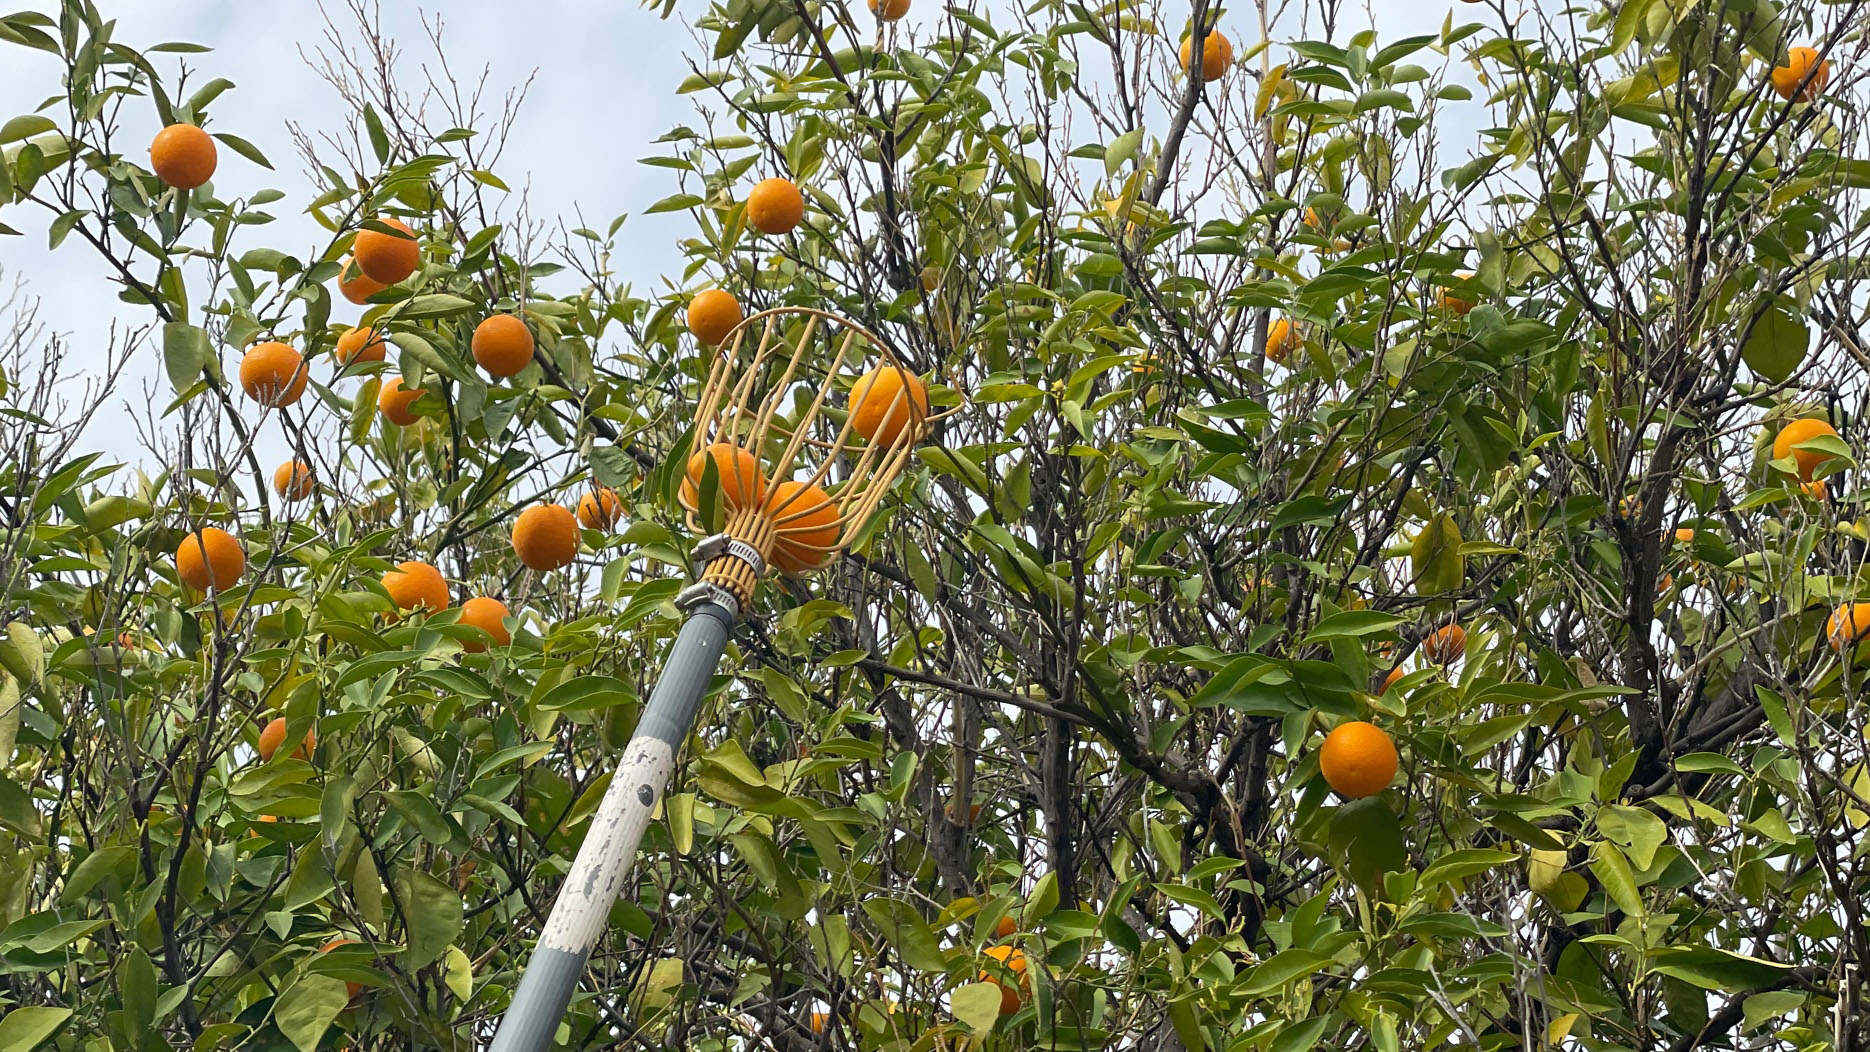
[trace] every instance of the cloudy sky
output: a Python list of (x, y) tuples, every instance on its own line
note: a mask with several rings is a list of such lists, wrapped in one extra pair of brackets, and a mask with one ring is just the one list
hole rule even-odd
[[(682, 17), (702, 10), (697, 2), (681, 0), (677, 16), (666, 21), (634, 0), (457, 0), (419, 5), (411, 0), (381, 0), (384, 30), (404, 44), (411, 75), (432, 55), (424, 22), (440, 10), (450, 65), (465, 78), (486, 68), (492, 93), (535, 78), (498, 172), (515, 189), (525, 186), (536, 217), (581, 215), (598, 228), (620, 213), (633, 213), (622, 234), (636, 258), (623, 265), (640, 286), (675, 270), (675, 240), (687, 231), (687, 216), (637, 216), (649, 204), (674, 191), (671, 173), (635, 162), (661, 150), (651, 143), (672, 125), (692, 119), (691, 98), (672, 94), (700, 47)], [(225, 197), (275, 186), (288, 196), (273, 209), (280, 220), (246, 245), (267, 244), (307, 256), (324, 234), (299, 210), (311, 195), (285, 126), (289, 119), (313, 131), (338, 127), (341, 104), (305, 58), (326, 45), (326, 18), (317, 0), (99, 0), (105, 16), (119, 21), (116, 39), (140, 48), (175, 39), (211, 46), (212, 53), (188, 57), (201, 79), (223, 76), (237, 85), (210, 107), (214, 130), (237, 133), (260, 147), (276, 167), (270, 173), (222, 148), (216, 188)], [(49, 217), (16, 209), (0, 217), (27, 234), (0, 240), (0, 266), (9, 282), (23, 276), (47, 326), (68, 337), (79, 361), (99, 359), (112, 319), (147, 320), (114, 300), (105, 265), (75, 240), (48, 252), (44, 232)], [(0, 59), (0, 119), (31, 111), (58, 88), (59, 67), (48, 55), (8, 45)], [(1451, 4), (1377, 0), (1371, 13), (1386, 39), (1438, 29)], [(165, 400), (170, 393), (154, 347), (136, 356), (118, 395), (140, 402), (149, 383)], [(124, 124), (125, 141), (143, 141), (158, 129), (153, 107), (131, 108)], [(136, 460), (135, 435), (121, 429), (92, 436), (125, 460)], [(348, 30), (353, 21), (340, 0), (331, 0), (332, 19)], [(55, 14), (57, 0), (32, 0), (28, 6)], [(165, 71), (174, 72), (176, 56), (162, 56)], [(1248, 33), (1223, 21), (1237, 41)]]

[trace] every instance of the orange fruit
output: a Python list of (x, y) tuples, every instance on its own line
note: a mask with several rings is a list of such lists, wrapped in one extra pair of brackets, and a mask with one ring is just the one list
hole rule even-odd
[(198, 126), (177, 123), (163, 128), (153, 139), (150, 149), (152, 170), (166, 185), (187, 191), (200, 186), (211, 178), (217, 168), (217, 148), (211, 136)]
[[(1233, 49), (1230, 41), (1218, 29), (1211, 29), (1202, 42), (1202, 77), (1205, 82), (1212, 82), (1224, 76), (1233, 60)], [(1191, 68), (1192, 56), (1193, 34), (1183, 39), (1180, 51), (1181, 67), (1185, 73)]]
[(1422, 647), (1424, 654), (1432, 661), (1442, 664), (1450, 664), (1462, 657), (1465, 649), (1466, 637), (1465, 631), (1461, 626), (1450, 624), (1438, 629), (1423, 640)]
[(396, 568), (385, 573), (380, 582), (400, 610), (409, 611), (424, 606), (431, 612), (438, 612), (447, 608), (451, 601), (448, 585), (439, 570), (432, 565), (421, 561), (406, 561), (398, 564)]
[(1368, 722), (1350, 721), (1338, 726), (1327, 735), (1320, 749), (1320, 769), (1331, 788), (1345, 798), (1358, 799), (1379, 793), (1390, 785), (1398, 769), (1398, 754), (1388, 734)]
[(1010, 1014), (1018, 1011), (1030, 986), (1030, 978), (1026, 976), (1027, 962), (1022, 950), (1009, 946), (986, 947), (985, 954), (999, 962), (1020, 980), (1017, 984), (1009, 983), (996, 971), (983, 970), (979, 977), (981, 981), (991, 982), (1000, 987), (1002, 999), (1001, 1014)]
[(1305, 225), (1319, 231), (1323, 231), (1323, 221), (1317, 212), (1314, 207), (1308, 206), (1305, 211), (1303, 221)]
[(346, 260), (339, 276), (339, 286), (341, 294), (352, 304), (365, 305), (372, 296), (389, 287), (389, 283), (376, 281), (363, 272), (354, 257)]
[[(276, 717), (268, 723), (258, 737), (258, 751), (262, 761), (269, 761), (284, 743), (288, 724), (284, 717)], [(294, 758), (308, 759), (315, 748), (316, 742), (315, 730), (308, 728), (300, 749), (293, 754)]]
[(1846, 603), (1840, 605), (1826, 619), (1825, 632), (1831, 646), (1836, 650), (1843, 651), (1870, 633), (1870, 603)]
[(849, 400), (852, 429), (869, 442), (886, 446), (893, 445), (904, 430), (913, 424), (918, 431), (930, 411), (926, 387), (919, 378), (897, 366), (881, 364), (866, 372), (853, 386)]
[(492, 376), (502, 378), (514, 376), (523, 370), (533, 359), (535, 351), (535, 339), (523, 321), (513, 314), (497, 314), (487, 318), (476, 327), (471, 340), (471, 349), (476, 362)]
[[(1470, 312), (1476, 304), (1472, 302), (1461, 298), (1452, 291), (1445, 288), (1440, 290), (1439, 301), (1442, 308), (1455, 314), (1464, 316)], [(1464, 280), (1472, 277), (1470, 273), (1463, 272), (1457, 276)]]
[(774, 521), (776, 535), (771, 560), (775, 567), (787, 574), (798, 574), (825, 564), (842, 536), (841, 513), (829, 494), (819, 487), (789, 480), (777, 484), (765, 504)]
[(1775, 461), (1791, 457), (1795, 459), (1800, 478), (1809, 481), (1817, 468), (1832, 457), (1831, 453), (1814, 450), (1798, 450), (1793, 447), (1812, 439), (1825, 436), (1837, 437), (1838, 433), (1830, 424), (1820, 418), (1810, 417), (1795, 420), (1784, 426), (1778, 433), (1773, 442), (1772, 457)]
[(199, 592), (213, 590), (224, 591), (233, 587), (244, 574), (246, 559), (242, 545), (233, 535), (217, 527), (205, 527), (198, 531), (188, 534), (178, 546), (176, 560), (178, 577), (190, 588)]
[(1018, 925), (1011, 916), (1002, 916), (995, 924), (995, 937), (1004, 939), (1017, 933)]
[(1303, 335), (1290, 319), (1278, 318), (1271, 322), (1268, 328), (1264, 353), (1266, 358), (1276, 364), (1283, 364), (1293, 352), (1300, 349), (1303, 344)]
[(387, 347), (382, 331), (373, 327), (352, 327), (341, 335), (336, 343), (335, 354), (340, 365), (346, 367), (361, 362), (381, 362), (386, 359)]
[(1826, 498), (1828, 488), (1826, 480), (1818, 479), (1800, 484), (1800, 490), (1803, 495), (1813, 500), (1822, 501)]
[[(334, 938), (319, 948), (319, 953), (324, 953), (339, 947), (349, 945), (358, 945), (357, 940), (346, 938)], [(362, 984), (352, 981), (346, 981), (348, 999), (354, 1000), (363, 989)]]
[[(1821, 59), (1817, 51), (1808, 47), (1796, 47), (1789, 50), (1786, 65), (1773, 68), (1770, 80), (1775, 91), (1784, 99), (1803, 102), (1812, 101), (1820, 94), (1828, 83), (1830, 72), (1830, 62)], [(1806, 83), (1808, 73), (1812, 79)]]
[(310, 467), (303, 461), (295, 459), (280, 464), (275, 472), (273, 480), (275, 490), (282, 498), (292, 501), (304, 500), (315, 492), (316, 486)]
[(360, 228), (353, 241), (353, 256), (358, 266), (367, 277), (386, 286), (402, 282), (421, 265), (421, 248), (414, 231), (400, 220), (389, 217), (378, 217), (375, 222), (399, 232), (395, 234)]
[(792, 230), (802, 219), (805, 205), (803, 197), (797, 186), (787, 179), (775, 177), (762, 180), (749, 193), (746, 203), (747, 221), (758, 230), (771, 235), (782, 235)]
[(687, 313), (688, 327), (697, 340), (706, 345), (718, 345), (743, 319), (742, 307), (731, 293), (721, 289), (709, 289), (698, 294), (691, 300)]
[(243, 356), (239, 371), (240, 383), (247, 396), (267, 407), (280, 408), (294, 404), (302, 395), (307, 383), (309, 370), (301, 355), (291, 347), (281, 342), (269, 341), (255, 345)]
[(392, 423), (398, 426), (406, 427), (415, 424), (420, 417), (410, 407), (423, 394), (424, 388), (404, 389), (400, 375), (385, 379), (379, 391), (378, 406), (383, 415)]
[(602, 531), (607, 531), (613, 528), (621, 518), (622, 512), (621, 502), (614, 490), (601, 486), (582, 496), (578, 504), (577, 517), (584, 528)]
[(570, 565), (575, 559), (579, 544), (578, 528), (574, 515), (560, 504), (548, 503), (529, 507), (518, 516), (512, 528), (511, 536), (513, 548), (523, 564), (536, 571), (551, 571)]
[(1678, 543), (1688, 543), (1692, 542), (1696, 534), (1694, 529), (1690, 528), (1677, 528), (1673, 533), (1673, 539)]
[[(510, 632), (503, 623), (510, 614), (509, 609), (499, 600), (484, 596), (471, 599), (462, 604), (458, 623), (479, 629), (491, 636), (494, 645), (504, 647), (511, 643)], [(485, 652), (487, 644), (477, 641), (463, 642), (463, 649), (471, 653)]]
[(906, 15), (910, 8), (910, 0), (883, 0), (881, 7), (878, 0), (867, 0), (868, 7), (878, 20), (892, 22), (900, 19)]
[(829, 1020), (828, 1012), (814, 1011), (809, 1014), (809, 1026), (813, 1034), (822, 1034)]
[(731, 511), (751, 506), (759, 502), (765, 493), (765, 482), (758, 460), (751, 451), (731, 443), (717, 442), (690, 457), (679, 495), (682, 505), (692, 511), (700, 511), (700, 486), (705, 477), (707, 458), (713, 459), (718, 477), (718, 501)]
[(1382, 695), (1406, 674), (1404, 670), (1400, 665), (1392, 670), (1385, 678), (1377, 691), (1378, 695)]

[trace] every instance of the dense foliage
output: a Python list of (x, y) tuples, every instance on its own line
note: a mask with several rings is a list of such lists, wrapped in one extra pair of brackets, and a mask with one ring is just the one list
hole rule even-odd
[[(683, 85), (697, 116), (653, 148), (678, 192), (641, 210), (692, 214), (684, 271), (647, 290), (617, 273), (636, 251), (626, 219), (550, 237), (528, 222), (497, 157), (511, 106), (489, 121), (474, 91), (432, 91), (363, 19), (332, 79), (342, 116), (301, 137), (317, 198), (284, 201), (257, 149), (212, 119), (227, 82), (171, 75), (192, 44), (133, 45), (87, 0), (65, 0), (60, 14), (0, 17), (0, 44), (58, 55), (67, 75), (50, 102), (0, 129), (0, 224), (109, 261), (117, 297), (152, 328), (122, 353), (161, 356), (174, 389), (149, 411), (150, 473), (108, 464), (77, 429), (111, 391), (57, 386), (82, 368), (18, 326), (0, 370), (0, 920), (0, 1048), (471, 1049), (490, 1035), (675, 631), (693, 543), (674, 499), (707, 354), (682, 326), (693, 293), (726, 287), (750, 310), (791, 303), (841, 313), (878, 334), (956, 413), (942, 422), (852, 555), (819, 577), (769, 581), (736, 638), (642, 860), (559, 1039), (567, 1048), (1021, 1048), (1292, 1052), (1316, 1048), (1860, 1048), (1869, 785), (1863, 669), (1826, 617), (1865, 588), (1869, 533), (1851, 460), (1866, 384), (1866, 4), (1738, 0), (1456, 6), (1438, 33), (1401, 39), (1333, 0), (1253, 6), (917, 4), (896, 22), (845, 4), (736, 0), (683, 10), (710, 49)], [(563, 571), (526, 571), (507, 540), (517, 510), (608, 486), (626, 510)], [(381, 575), (407, 559), (441, 567), (454, 599), (500, 597), (516, 618), (509, 647), (441, 612), (398, 617)], [(1324, 733), (1351, 718), (1389, 733), (1402, 765), (1386, 792), (1345, 801), (1318, 770)], [(389, 215), (419, 233), (421, 270), (356, 308), (338, 292), (353, 237)], [(242, 393), (240, 355), (260, 340), (285, 341), (313, 363), (305, 397), (273, 410)], [(148, 138), (171, 123), (204, 125), (220, 147), (214, 180), (185, 192), (149, 171)], [(177, 579), (177, 543), (208, 524), (238, 535), (248, 562), (239, 586), (202, 595)], [(495, 311), (524, 317), (538, 358), (512, 379), (489, 380), (468, 350), (475, 325)], [(746, 190), (777, 174), (804, 189), (806, 221), (778, 238), (748, 227)], [(284, 500), (255, 447), (282, 434), (317, 482), (311, 500)], [(1769, 447), (1783, 422), (1811, 415), (1842, 432), (1804, 444), (1822, 487)], [(1215, 24), (1232, 45), (1214, 80), (1181, 71), (1181, 39)], [(337, 337), (365, 321), (388, 329), (389, 361), (337, 368)], [(331, 234), (321, 246), (269, 244), (269, 208), (307, 209)], [(1828, 81), (1773, 85), (1795, 45), (1825, 56)], [(388, 378), (424, 389), (405, 428), (377, 411)], [(258, 757), (258, 733), (276, 715), (313, 748)]]

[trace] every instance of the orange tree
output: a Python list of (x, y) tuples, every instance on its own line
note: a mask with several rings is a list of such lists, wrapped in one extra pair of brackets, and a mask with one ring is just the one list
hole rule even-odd
[(86, 448), (49, 384), (73, 366), (23, 324), (5, 362), (1, 482), (0, 1048), (472, 1048), (489, 1037), (669, 641), (693, 543), (677, 511), (707, 346), (741, 312), (791, 303), (843, 313), (884, 338), (948, 416), (849, 557), (818, 579), (769, 582), (743, 626), (558, 1042), (566, 1047), (1247, 1049), (1861, 1047), (1865, 869), (1864, 524), (1853, 474), (1864, 373), (1865, 4), (1629, 0), (1536, 10), (1466, 3), (1426, 36), (1358, 25), (1342, 6), (852, 5), (746, 0), (693, 9), (696, 119), (660, 140), (677, 193), (645, 209), (692, 216), (682, 269), (648, 291), (621, 276), (626, 223), (539, 235), (495, 172), (506, 119), (485, 122), (471, 90), (408, 93), (373, 26), (331, 71), (344, 128), (304, 142), (323, 244), (267, 246), (266, 159), (212, 116), (225, 83), (169, 75), (178, 43), (137, 50), (85, 1), (0, 19), (0, 39), (63, 60), (63, 90), (4, 126), (0, 222), (102, 257), (173, 384), (148, 425), (150, 471), (116, 469)]

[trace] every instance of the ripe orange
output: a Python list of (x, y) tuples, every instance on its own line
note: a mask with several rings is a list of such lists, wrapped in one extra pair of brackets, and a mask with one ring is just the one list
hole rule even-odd
[[(1476, 303), (1460, 298), (1451, 290), (1445, 288), (1440, 290), (1439, 301), (1442, 308), (1455, 314), (1465, 316), (1473, 309)], [(1469, 273), (1463, 272), (1457, 276), (1464, 280), (1471, 277)]]
[(1400, 665), (1392, 670), (1385, 678), (1377, 691), (1378, 695), (1382, 695), (1406, 674), (1404, 670)]
[(1779, 431), (1773, 442), (1772, 457), (1775, 461), (1791, 457), (1795, 459), (1800, 478), (1809, 481), (1817, 468), (1832, 457), (1831, 453), (1815, 450), (1798, 450), (1793, 447), (1809, 440), (1825, 436), (1837, 437), (1838, 433), (1830, 424), (1820, 418), (1808, 417), (1792, 421)]
[(614, 490), (601, 486), (582, 496), (578, 505), (577, 516), (583, 527), (594, 530), (607, 531), (613, 528), (621, 518), (622, 512), (621, 502)]
[(242, 545), (233, 535), (217, 527), (204, 527), (200, 531), (188, 534), (178, 546), (176, 557), (177, 574), (186, 586), (198, 592), (205, 592), (211, 588), (222, 591), (232, 588), (244, 574), (246, 559)]
[(825, 564), (842, 536), (841, 514), (837, 506), (823, 489), (788, 479), (777, 484), (765, 504), (773, 518), (776, 537), (770, 561), (783, 573), (798, 574)]
[(381, 386), (378, 397), (378, 408), (392, 424), (403, 427), (414, 425), (420, 416), (410, 407), (425, 392), (422, 388), (404, 389), (400, 375), (387, 378)]
[(367, 277), (386, 286), (403, 281), (421, 265), (421, 248), (414, 231), (399, 219), (379, 216), (374, 222), (400, 232), (396, 234), (361, 228), (355, 236), (353, 250), (356, 263)]
[(814, 1011), (809, 1014), (809, 1026), (813, 1034), (822, 1034), (829, 1020), (828, 1012)]
[(1368, 722), (1351, 721), (1339, 725), (1327, 735), (1320, 751), (1320, 769), (1331, 788), (1347, 799), (1359, 799), (1379, 793), (1390, 785), (1398, 769), (1398, 754), (1388, 734)]
[(555, 570), (571, 564), (575, 559), (579, 544), (578, 528), (573, 514), (560, 504), (548, 503), (533, 506), (522, 512), (513, 525), (511, 535), (513, 548), (523, 564), (537, 572)]
[(910, 0), (884, 0), (880, 9), (878, 0), (867, 0), (868, 7), (879, 20), (892, 22), (900, 19), (906, 15), (910, 8)]
[(167, 126), (156, 135), (150, 148), (152, 170), (166, 185), (187, 191), (200, 186), (211, 178), (217, 168), (217, 148), (211, 136), (198, 126), (177, 123)]
[(1870, 634), (1870, 604), (1860, 603), (1846, 603), (1840, 605), (1827, 617), (1825, 629), (1827, 638), (1833, 648), (1842, 651)]
[[(1203, 40), (1202, 65), (1202, 77), (1205, 82), (1212, 82), (1224, 76), (1232, 62), (1234, 55), (1231, 43), (1221, 32), (1216, 29), (1210, 31)], [(1191, 67), (1193, 34), (1183, 40), (1180, 51), (1181, 68), (1186, 73)]]
[(380, 362), (386, 359), (387, 347), (382, 330), (371, 327), (352, 327), (340, 336), (335, 346), (335, 354), (340, 365), (346, 367), (361, 362)]
[[(283, 717), (276, 717), (267, 724), (260, 734), (258, 741), (258, 751), (262, 761), (269, 761), (284, 743), (287, 729), (287, 720)], [(308, 759), (316, 744), (316, 733), (309, 727), (303, 739), (301, 748), (292, 754), (295, 758)]]
[[(1815, 49), (1807, 47), (1796, 47), (1789, 50), (1786, 65), (1773, 68), (1770, 80), (1775, 91), (1784, 99), (1805, 102), (1809, 102), (1816, 98), (1828, 84), (1830, 69), (1829, 60), (1822, 60)], [(1809, 83), (1805, 83), (1808, 73), (1811, 77)]]
[(479, 365), (494, 377), (505, 378), (518, 374), (534, 359), (535, 339), (521, 318), (511, 314), (497, 314), (487, 318), (476, 327), (471, 340), (472, 354)]
[(893, 445), (905, 429), (913, 425), (918, 431), (930, 411), (926, 387), (920, 379), (900, 367), (881, 363), (867, 372), (853, 386), (849, 400), (852, 429), (869, 442), (886, 446)]
[(718, 499), (730, 512), (759, 503), (765, 492), (765, 482), (758, 460), (751, 451), (731, 443), (717, 442), (690, 456), (685, 477), (679, 491), (679, 498), (683, 506), (694, 511), (700, 511), (700, 486), (705, 477), (707, 459), (712, 458), (718, 477)]
[(353, 304), (362, 305), (366, 304), (372, 296), (389, 287), (389, 283), (376, 281), (363, 272), (354, 258), (346, 260), (339, 276), (339, 286), (341, 294)]
[[(510, 632), (503, 623), (510, 614), (509, 609), (499, 600), (484, 596), (471, 599), (462, 604), (458, 623), (482, 630), (492, 637), (493, 645), (504, 647), (511, 643)], [(487, 644), (477, 641), (463, 642), (463, 649), (471, 653), (485, 652)]]
[(1018, 930), (1017, 922), (1010, 916), (1002, 916), (995, 924), (995, 937), (1004, 939), (1014, 935)]
[(1279, 318), (1272, 321), (1268, 327), (1264, 353), (1266, 358), (1276, 364), (1283, 364), (1293, 352), (1299, 350), (1303, 344), (1303, 335), (1290, 319)]
[(1677, 528), (1673, 533), (1673, 539), (1678, 543), (1688, 543), (1692, 542), (1696, 534), (1694, 529), (1690, 528)]
[(280, 408), (294, 404), (302, 395), (307, 383), (309, 370), (301, 354), (282, 342), (270, 341), (255, 345), (243, 356), (239, 371), (240, 383), (247, 396), (267, 407)]
[(1466, 636), (1465, 630), (1459, 625), (1450, 624), (1438, 629), (1423, 640), (1422, 647), (1424, 653), (1430, 660), (1440, 664), (1449, 664), (1461, 658), (1465, 652)]
[(1826, 480), (1818, 479), (1800, 484), (1800, 490), (1803, 495), (1813, 500), (1822, 501), (1827, 497), (1827, 485)]
[(706, 345), (718, 345), (743, 319), (742, 307), (731, 293), (721, 289), (709, 289), (698, 294), (691, 300), (687, 313), (688, 327), (697, 340)]
[(448, 585), (439, 570), (432, 565), (421, 561), (406, 561), (398, 564), (396, 568), (385, 573), (380, 581), (400, 611), (409, 611), (424, 606), (431, 612), (438, 612), (447, 608), (451, 601)]
[[(342, 946), (351, 945), (358, 945), (357, 940), (346, 938), (335, 938), (322, 945), (318, 952), (323, 953)], [(362, 984), (352, 981), (346, 981), (348, 999), (354, 1000), (363, 989)]]
[(1001, 1015), (1011, 1014), (1018, 1011), (1030, 986), (1030, 978), (1026, 975), (1027, 961), (1022, 950), (1009, 946), (993, 946), (985, 949), (984, 953), (1000, 963), (1018, 979), (1018, 983), (1010, 983), (997, 971), (983, 970), (979, 977), (981, 981), (991, 982), (1001, 988)]
[(770, 235), (782, 235), (792, 230), (802, 219), (805, 205), (803, 197), (797, 186), (787, 179), (774, 177), (762, 180), (749, 193), (746, 204), (747, 221), (755, 228)]
[(283, 498), (290, 501), (304, 500), (312, 495), (316, 490), (316, 484), (313, 478), (310, 466), (303, 461), (295, 459), (281, 464), (275, 471), (273, 482), (276, 492)]

